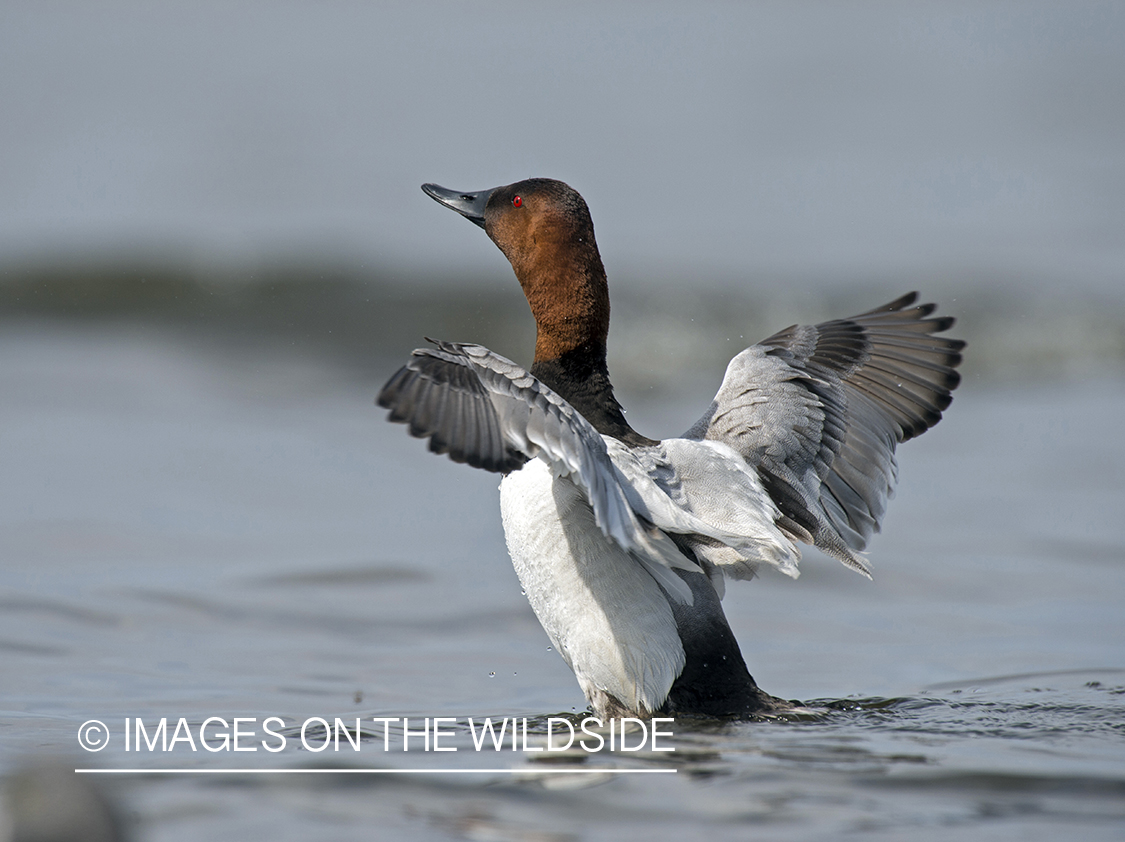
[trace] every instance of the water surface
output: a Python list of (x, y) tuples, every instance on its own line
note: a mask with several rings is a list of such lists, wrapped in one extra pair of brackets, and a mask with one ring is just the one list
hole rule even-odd
[[(748, 724), (682, 719), (672, 725), (674, 753), (576, 753), (565, 762), (606, 775), (563, 775), (529, 752), (474, 751), (468, 718), (528, 718), (533, 740), (547, 717), (581, 714), (585, 700), (529, 610), (504, 551), (494, 477), (430, 455), (371, 404), (374, 393), (399, 360), (375, 358), (350, 367), (276, 345), (207, 338), (141, 322), (44, 322), (7, 322), (0, 337), (0, 542), (0, 700), (0, 763), (5, 773), (51, 756), (74, 768), (365, 768), (400, 769), (402, 775), (249, 777), (128, 776), (95, 781), (125, 812), (139, 839), (358, 839), (377, 829), (390, 838), (536, 840), (690, 838), (819, 838), (1112, 839), (1125, 828), (1125, 525), (1122, 521), (1125, 450), (1110, 421), (1125, 414), (1125, 381), (1108, 376), (1023, 385), (971, 377), (940, 427), (901, 450), (901, 489), (872, 548), (873, 583), (810, 551), (798, 582), (773, 575), (729, 586), (725, 605), (754, 676), (770, 692), (808, 702), (809, 714)], [(123, 751), (123, 720), (263, 719), (282, 717), (290, 739), (281, 753)], [(452, 718), (451, 752), (385, 751), (373, 718)], [(634, 426), (660, 436), (688, 427), (703, 404), (651, 400), (621, 384)], [(362, 751), (306, 752), (293, 728), (310, 717), (364, 721)], [(92, 755), (78, 749), (77, 728), (91, 718), (107, 723), (110, 748)], [(675, 774), (611, 775), (611, 769), (675, 770)]]

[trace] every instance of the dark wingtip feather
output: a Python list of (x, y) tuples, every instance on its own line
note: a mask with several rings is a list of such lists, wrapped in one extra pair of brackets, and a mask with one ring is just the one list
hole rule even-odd
[(908, 307), (916, 302), (919, 296), (917, 291), (909, 292), (890, 302), (860, 314), (856, 318), (900, 311)]
[[(403, 366), (390, 378), (377, 395), (375, 399), (375, 404), (380, 407), (392, 410), (392, 416), (394, 413), (395, 400), (400, 389), (403, 380), (408, 372), (408, 366)], [(400, 421), (405, 419), (395, 419), (393, 420)]]
[(507, 445), (499, 429), (495, 412), (477, 375), (467, 364), (459, 345), (429, 339), (438, 349), (416, 349), (409, 363), (393, 374), (374, 400), (378, 406), (388, 409), (387, 421), (406, 424), (408, 433), (415, 438), (428, 439), (428, 449), (433, 453), (447, 455), (452, 461), (493, 472), (508, 473), (528, 462), (527, 457)]

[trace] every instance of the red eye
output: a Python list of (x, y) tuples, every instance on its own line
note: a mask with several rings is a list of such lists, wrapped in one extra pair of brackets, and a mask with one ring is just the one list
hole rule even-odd
[(522, 207), (522, 199), (518, 194), (513, 198), (512, 203), (514, 207)]

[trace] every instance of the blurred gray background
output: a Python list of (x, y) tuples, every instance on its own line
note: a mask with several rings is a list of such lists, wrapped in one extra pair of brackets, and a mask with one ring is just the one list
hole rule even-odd
[[(1120, 324), (1125, 308), (1125, 5), (1099, 2), (839, 3), (499, 3), (213, 2), (4, 3), (0, 23), (0, 313), (13, 314), (127, 310), (144, 300), (147, 314), (195, 305), (195, 315), (262, 320), (263, 297), (281, 314), (263, 323), (268, 331), (313, 318), (317, 296), (277, 301), (276, 282), (333, 281), (363, 288), (366, 310), (325, 282), (319, 318), (353, 325), (353, 350), (418, 341), (414, 321), (377, 331), (404, 290), (424, 316), (454, 298), (431, 289), (452, 286), (460, 314), (469, 288), (492, 314), (453, 339), (491, 339), (510, 297), (514, 322), (527, 318), (504, 260), (478, 230), (437, 209), (417, 188), (423, 181), (476, 190), (536, 175), (565, 179), (588, 198), (619, 310), (618, 349), (633, 345), (630, 311), (647, 330), (661, 311), (713, 323), (743, 296), (736, 328), (771, 331), (794, 320), (853, 312), (916, 286), (964, 317), (970, 337), (989, 344), (976, 365), (1075, 371), (1125, 358)], [(260, 292), (259, 298), (218, 303), (216, 285)], [(683, 337), (662, 363), (672, 364), (695, 346)], [(644, 364), (620, 350), (621, 365), (645, 379)]]

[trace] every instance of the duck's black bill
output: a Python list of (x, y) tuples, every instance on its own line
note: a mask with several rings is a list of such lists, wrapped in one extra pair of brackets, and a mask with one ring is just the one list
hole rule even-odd
[(422, 184), (423, 191), (436, 201), (462, 215), (482, 228), (485, 228), (484, 211), (493, 189), (475, 192), (458, 192), (430, 183)]

